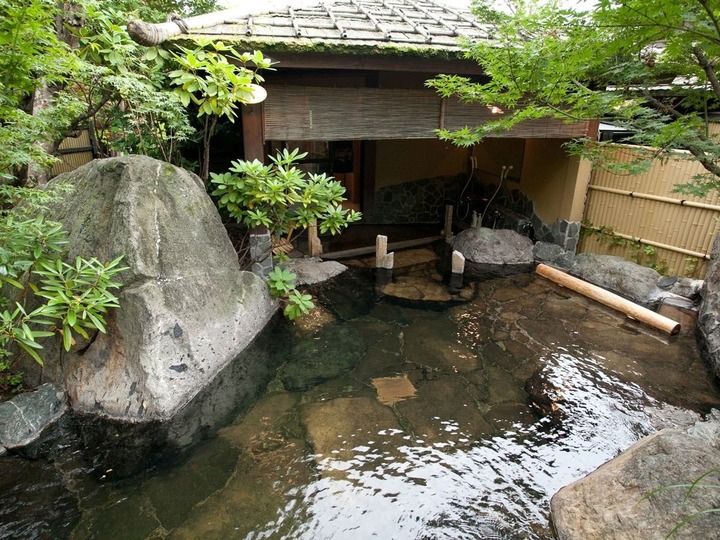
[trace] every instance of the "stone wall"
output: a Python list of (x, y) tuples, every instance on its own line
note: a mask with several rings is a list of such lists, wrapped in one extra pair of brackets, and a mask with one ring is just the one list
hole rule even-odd
[(363, 223), (372, 224), (441, 223), (444, 218), (444, 208), (447, 203), (457, 207), (464, 219), (469, 225), (474, 210), (481, 215), (488, 200), (491, 204), (484, 213), (483, 226), (496, 229), (510, 229), (527, 236), (536, 241), (559, 245), (566, 252), (575, 253), (580, 233), (580, 223), (562, 220), (547, 225), (535, 212), (532, 201), (518, 189), (509, 189), (505, 184), (496, 195), (497, 184), (473, 184), (471, 194), (463, 190), (466, 180), (462, 175), (419, 180), (386, 187), (376, 193), (374, 207), (363, 214)]
[(375, 201), (372, 209), (363, 213), (363, 224), (390, 224), (441, 223), (444, 218), (445, 205), (456, 201), (462, 188), (463, 179), (459, 176), (451, 176), (419, 180), (386, 187), (379, 190), (375, 195)]

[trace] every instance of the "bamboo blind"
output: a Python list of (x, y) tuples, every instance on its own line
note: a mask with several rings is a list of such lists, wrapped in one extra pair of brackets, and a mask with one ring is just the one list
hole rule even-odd
[[(455, 130), (467, 126), (473, 127), (497, 118), (486, 105), (460, 103), (457, 99), (442, 100), (435, 92), (422, 90), (366, 88), (340, 88), (293, 86), (269, 86), (267, 98), (264, 105), (265, 120), (264, 131), (264, 140), (367, 140), (429, 138), (436, 138), (435, 130), (441, 127)], [(587, 134), (588, 123), (567, 124), (555, 119), (540, 119), (526, 122), (501, 136), (524, 137), (571, 138)]]
[[(610, 246), (597, 235), (584, 236), (581, 240), (577, 251), (617, 255), (629, 258), (637, 257), (640, 263), (664, 263), (667, 275), (688, 275), (699, 278), (704, 277), (706, 266), (718, 228), (718, 219), (720, 215), (720, 194), (714, 193), (705, 200), (672, 192), (676, 184), (688, 182), (696, 175), (705, 172), (698, 163), (679, 153), (676, 157), (666, 160), (656, 160), (648, 171), (639, 175), (618, 175), (602, 169), (594, 169), (586, 201), (584, 221), (592, 223), (596, 227), (610, 227), (616, 233), (627, 239), (639, 239), (642, 245), (652, 245), (656, 252), (654, 258), (642, 255), (629, 246)], [(620, 161), (628, 161), (644, 150), (631, 146), (619, 145), (615, 153)]]

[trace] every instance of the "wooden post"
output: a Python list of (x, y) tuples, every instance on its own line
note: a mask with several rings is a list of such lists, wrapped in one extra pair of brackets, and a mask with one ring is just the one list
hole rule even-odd
[(308, 255), (312, 257), (316, 257), (322, 255), (323, 251), (322, 244), (318, 235), (318, 230), (317, 223), (315, 220), (313, 224), (308, 227)]
[(465, 266), (465, 262), (466, 260), (463, 254), (456, 250), (452, 251), (451, 268), (451, 272), (450, 283), (449, 283), (451, 291), (459, 291), (463, 286), (463, 277)]
[(387, 253), (387, 236), (381, 235), (377, 235), (376, 240), (376, 268), (380, 268), (390, 270), (392, 270), (394, 266), (394, 253)]
[(453, 209), (453, 205), (445, 205), (445, 213), (443, 233), (446, 239), (449, 239), (452, 235)]
[(680, 323), (672, 320), (646, 308), (642, 307), (611, 292), (567, 274), (544, 264), (539, 264), (536, 269), (537, 273), (560, 285), (579, 293), (621, 312), (630, 317), (650, 325), (671, 335), (677, 334), (680, 330)]
[(452, 254), (452, 274), (464, 274), (465, 262), (466, 260), (463, 254), (456, 250), (454, 250)]
[(240, 106), (242, 123), (244, 160), (251, 161), (256, 159), (264, 163), (265, 159), (263, 123), (263, 105), (261, 104), (249, 104)]

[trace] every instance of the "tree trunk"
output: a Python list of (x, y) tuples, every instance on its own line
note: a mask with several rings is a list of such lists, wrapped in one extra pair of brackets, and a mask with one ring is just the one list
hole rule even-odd
[[(36, 89), (32, 98), (32, 116), (38, 116), (44, 110), (50, 107), (51, 101), (53, 96), (51, 91), (44, 81), (40, 81), (40, 87)], [(44, 186), (50, 180), (50, 171), (41, 167), (36, 164), (31, 164), (28, 168), (26, 182), (32, 184), (39, 186)], [(46, 135), (45, 140), (40, 140), (35, 143), (41, 147), (47, 154), (52, 155), (56, 152), (57, 148), (55, 143)]]

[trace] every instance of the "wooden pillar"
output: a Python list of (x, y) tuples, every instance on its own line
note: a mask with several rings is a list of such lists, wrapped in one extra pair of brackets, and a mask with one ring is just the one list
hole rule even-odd
[(265, 162), (263, 108), (262, 103), (250, 105), (241, 105), (241, 114), (243, 141), (244, 160), (252, 161), (256, 159), (262, 162)]
[(376, 240), (376, 268), (381, 268), (387, 270), (392, 270), (394, 266), (394, 253), (387, 253), (387, 236), (381, 235), (377, 235)]
[(445, 208), (444, 224), (443, 233), (446, 239), (452, 237), (453, 207), (452, 205), (446, 205)]
[(463, 286), (463, 278), (466, 260), (463, 254), (456, 250), (452, 251), (451, 264), (451, 272), (450, 283), (449, 283), (451, 292), (459, 291)]
[(312, 257), (316, 257), (322, 255), (323, 251), (322, 244), (318, 234), (318, 228), (317, 223), (315, 220), (313, 224), (308, 227), (308, 254)]
[[(263, 123), (263, 108), (261, 104), (241, 105), (241, 114), (243, 141), (243, 159), (252, 161), (256, 159), (264, 163), (265, 159)], [(265, 277), (273, 270), (272, 241), (268, 229), (264, 226), (253, 227), (250, 233), (249, 240), (250, 246), (251, 270), (257, 275)]]

